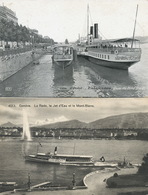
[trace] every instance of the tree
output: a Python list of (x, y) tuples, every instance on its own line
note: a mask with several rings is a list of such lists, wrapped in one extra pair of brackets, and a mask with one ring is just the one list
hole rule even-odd
[(148, 152), (143, 158), (143, 162), (139, 168), (138, 173), (144, 175), (148, 175)]
[(65, 44), (69, 44), (68, 39), (65, 39)]
[(3, 35), (4, 37), (3, 28), (3, 24), (1, 20), (0, 23), (0, 37), (1, 44), (2, 46)]
[(7, 24), (6, 20), (2, 19), (1, 18), (0, 25), (0, 34), (1, 42), (2, 40), (5, 41), (7, 40)]
[(48, 38), (43, 38), (42, 36), (30, 31), (26, 26), (18, 25), (19, 24), (14, 24), (13, 21), (9, 21), (2, 19), (0, 21), (0, 44), (2, 44), (2, 41), (5, 41), (7, 45), (8, 43), (8, 41), (15, 42), (17, 42), (17, 45), (18, 47), (20, 42), (24, 44), (25, 46), (25, 42), (32, 42), (32, 44), (37, 43), (44, 43), (53, 44), (54, 42), (52, 39)]

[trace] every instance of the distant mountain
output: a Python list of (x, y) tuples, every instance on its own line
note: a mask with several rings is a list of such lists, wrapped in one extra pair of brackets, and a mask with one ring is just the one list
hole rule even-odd
[(124, 129), (133, 128), (137, 128), (135, 129), (142, 128), (148, 128), (148, 113), (132, 113), (128, 114), (125, 114), (113, 116), (108, 117), (101, 119), (88, 123), (80, 122), (79, 120), (75, 120), (60, 122), (56, 123), (37, 126), (37, 128), (47, 128), (45, 129), (52, 128), (67, 128), (71, 129), (76, 128), (84, 128), (95, 129), (114, 128), (126, 128)]
[(140, 40), (141, 43), (148, 43), (148, 36), (136, 36), (135, 38), (139, 40)]
[(73, 128), (86, 128), (87, 127), (87, 123), (81, 122), (78, 120), (72, 120), (68, 121), (60, 122), (49, 124), (38, 126), (36, 127), (39, 128), (48, 128), (46, 129), (51, 128), (70, 128), (68, 129)]
[(114, 116), (109, 117), (97, 120), (88, 124), (88, 127), (92, 129), (107, 128), (138, 128), (148, 128), (148, 113), (132, 113), (128, 114), (125, 114)]
[(5, 123), (1, 125), (0, 126), (3, 127), (9, 127), (7, 128), (13, 127), (17, 127), (19, 126), (10, 122), (6, 122), (8, 123)]

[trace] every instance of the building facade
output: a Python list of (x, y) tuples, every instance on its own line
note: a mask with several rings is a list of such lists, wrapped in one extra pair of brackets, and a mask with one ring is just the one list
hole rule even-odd
[(3, 19), (5, 19), (7, 21), (13, 21), (16, 25), (18, 22), (18, 18), (16, 16), (15, 12), (14, 12), (10, 9), (5, 6), (0, 6), (0, 20)]

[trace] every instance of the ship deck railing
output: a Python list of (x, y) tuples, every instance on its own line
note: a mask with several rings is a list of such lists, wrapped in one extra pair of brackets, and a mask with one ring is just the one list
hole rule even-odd
[(99, 52), (106, 53), (115, 53), (117, 50), (118, 53), (133, 52), (141, 52), (141, 48), (132, 48), (122, 47), (124, 48), (120, 47), (116, 47), (110, 48), (109, 47), (103, 48), (92, 48), (90, 47), (86, 50), (91, 51)]
[(54, 54), (54, 59), (58, 59), (56, 60), (63, 59), (72, 59), (72, 54)]

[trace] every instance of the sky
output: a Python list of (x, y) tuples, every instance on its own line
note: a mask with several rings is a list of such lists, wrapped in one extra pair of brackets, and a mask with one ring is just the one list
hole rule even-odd
[[(30, 125), (39, 124), (44, 124), (72, 120), (76, 119), (86, 123), (110, 116), (131, 113), (148, 112), (148, 98), (64, 98), (66, 99), (60, 98), (33, 99), (27, 98), (1, 98), (0, 109), (0, 124), (5, 124), (3, 123), (11, 122), (15, 124), (23, 124), (23, 109), (27, 113), (29, 122)], [(77, 107), (78, 103), (80, 105), (84, 105), (86, 104), (92, 107)], [(47, 107), (34, 107), (40, 104), (43, 105), (47, 105)], [(22, 105), (30, 105), (30, 107), (22, 107)], [(67, 106), (68, 107), (61, 107), (61, 103)], [(13, 105), (16, 107), (9, 107)], [(55, 107), (54, 105), (59, 105)]]
[(110, 39), (127, 37), (131, 37), (133, 33), (135, 16), (136, 12), (136, 8), (137, 4), (139, 5), (137, 21), (136, 32), (137, 36), (148, 36), (148, 28), (147, 24), (148, 18), (148, 0), (0, 0), (0, 5), (4, 4), (6, 6), (15, 11), (18, 18), (19, 23), (26, 26), (30, 28), (36, 29), (44, 36), (48, 36), (58, 42), (64, 42), (66, 38), (70, 41), (69, 42), (75, 41), (78, 39), (78, 35), (82, 36), (86, 36), (87, 16), (87, 6), (89, 3), (90, 13), (90, 24), (98, 23), (100, 33), (107, 39)]

